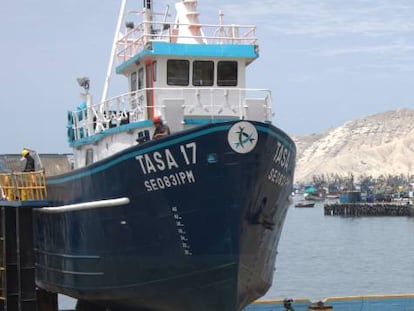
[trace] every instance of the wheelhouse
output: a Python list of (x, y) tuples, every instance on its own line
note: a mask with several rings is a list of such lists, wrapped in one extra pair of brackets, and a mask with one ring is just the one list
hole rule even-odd
[[(114, 72), (127, 78), (128, 86), (126, 93), (107, 99), (108, 75), (101, 102), (95, 105), (86, 88), (85, 100), (75, 111), (68, 113), (68, 135), (71, 146), (75, 148), (76, 152), (84, 154), (85, 162), (75, 163), (76, 167), (85, 166), (136, 143), (137, 136), (151, 136), (153, 129), (151, 120), (155, 116), (161, 116), (173, 133), (202, 124), (240, 119), (270, 122), (272, 105), (270, 91), (265, 89), (246, 89), (246, 67), (258, 57), (258, 49), (254, 25), (224, 25), (223, 14), (219, 14), (219, 23), (215, 25), (201, 24), (198, 19), (197, 0), (184, 0), (176, 3), (177, 16), (174, 22), (168, 20), (168, 10), (163, 14), (155, 14), (152, 10), (150, 1), (144, 1), (141, 22), (129, 21), (125, 23), (125, 29), (121, 31), (121, 17), (125, 15), (125, 8), (121, 8), (120, 17), (113, 47), (113, 60), (118, 62)], [(113, 144), (115, 134), (117, 143)], [(112, 72), (113, 63), (109, 64)], [(161, 16), (161, 21), (156, 20)]]

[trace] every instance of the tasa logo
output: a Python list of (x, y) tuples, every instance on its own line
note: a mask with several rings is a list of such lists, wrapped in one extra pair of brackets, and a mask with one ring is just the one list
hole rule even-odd
[(228, 142), (232, 149), (238, 153), (247, 153), (253, 150), (257, 144), (258, 138), (258, 134), (256, 129), (253, 124), (243, 121), (235, 124), (231, 127), (228, 133)]

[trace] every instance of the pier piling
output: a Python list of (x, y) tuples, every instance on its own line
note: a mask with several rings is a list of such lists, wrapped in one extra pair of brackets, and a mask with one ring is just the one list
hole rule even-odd
[(410, 216), (414, 215), (414, 211), (413, 206), (409, 204), (393, 203), (336, 203), (332, 204), (324, 204), (324, 214), (328, 216)]

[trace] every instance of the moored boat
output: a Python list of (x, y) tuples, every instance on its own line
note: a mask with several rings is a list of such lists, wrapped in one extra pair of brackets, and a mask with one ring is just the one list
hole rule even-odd
[(305, 193), (304, 195), (304, 199), (310, 201), (324, 201), (325, 199), (326, 198), (318, 193), (316, 193), (308, 194), (310, 193)]
[[(84, 101), (72, 112), (68, 113), (68, 138), (74, 153), (74, 171), (47, 178), (47, 199), (53, 206), (36, 211), (34, 220), (36, 252), (36, 284), (44, 289), (78, 298), (80, 310), (85, 305), (96, 310), (238, 310), (265, 294), (272, 283), (278, 243), (286, 214), (292, 189), (296, 150), (290, 137), (271, 123), (271, 98), (269, 90), (252, 90), (245, 87), (245, 68), (259, 56), (253, 26), (224, 25), (221, 14), (219, 25), (203, 25), (198, 21), (197, 0), (177, 1), (175, 21), (169, 21), (168, 8), (158, 21), (151, 1), (144, 1), (141, 23), (129, 20), (120, 31), (127, 4), (124, 0), (121, 5), (111, 58), (101, 101), (95, 105), (89, 92), (89, 78), (77, 80), (84, 89)], [(110, 76), (115, 58), (118, 62), (115, 72), (125, 76), (128, 82), (128, 92), (112, 98), (107, 98)], [(161, 117), (172, 133), (159, 139), (151, 139), (154, 129), (152, 119)]]
[(305, 208), (303, 207), (308, 208), (313, 207), (315, 206), (315, 202), (299, 202), (295, 204), (295, 207), (301, 208)]

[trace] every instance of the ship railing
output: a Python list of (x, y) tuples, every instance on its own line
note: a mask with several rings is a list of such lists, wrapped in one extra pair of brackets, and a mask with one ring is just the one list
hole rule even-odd
[(46, 190), (46, 183), (45, 172), (42, 170), (38, 171), (30, 172), (22, 172), (0, 173), (0, 193), (1, 199), (11, 201), (38, 200), (42, 200), (46, 198), (47, 191)]
[(181, 99), (183, 103), (183, 114), (185, 118), (199, 117), (212, 119), (229, 117), (233, 118), (248, 119), (252, 115), (251, 111), (257, 111), (255, 119), (262, 121), (270, 121), (272, 117), (272, 100), (271, 91), (267, 89), (231, 88), (204, 87), (197, 87), (193, 88), (157, 88), (157, 94), (158, 98), (170, 98)]
[[(272, 102), (271, 91), (267, 89), (252, 89), (240, 88), (190, 87), (188, 88), (147, 88), (132, 92), (123, 94), (107, 100), (98, 105), (76, 110), (70, 113), (68, 128), (70, 142), (98, 134), (106, 130), (128, 124), (148, 120), (148, 111), (152, 111), (156, 115), (165, 115), (166, 106), (169, 99), (180, 100), (183, 118), (196, 118), (217, 119), (234, 118), (247, 119), (270, 122), (272, 117)], [(150, 92), (154, 98), (155, 106), (147, 105), (147, 96)]]
[[(119, 61), (124, 62), (145, 49), (148, 43), (153, 42), (161, 42), (198, 44), (241, 45), (257, 45), (256, 26), (252, 25), (237, 25), (233, 24), (229, 25), (217, 24), (182, 24), (151, 21), (153, 22), (143, 22), (130, 28), (126, 28), (125, 34), (121, 35), (117, 43), (116, 55)], [(200, 29), (195, 31), (191, 30), (179, 33), (178, 28), (186, 27), (189, 29)], [(151, 29), (151, 33), (147, 33), (146, 29)]]
[(68, 136), (69, 142), (91, 136), (111, 128), (126, 124), (146, 120), (146, 109), (148, 108), (144, 102), (145, 98), (145, 94), (143, 90), (141, 90), (120, 95), (107, 100), (99, 104), (69, 112), (67, 129), (68, 127)]

